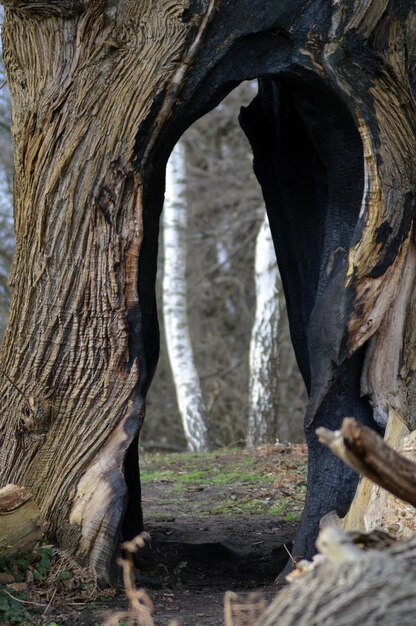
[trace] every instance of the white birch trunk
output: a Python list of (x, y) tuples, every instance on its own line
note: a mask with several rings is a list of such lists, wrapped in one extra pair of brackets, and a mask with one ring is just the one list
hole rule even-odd
[(275, 252), (268, 221), (267, 214), (262, 223), (257, 236), (255, 256), (256, 310), (251, 339), (249, 360), (250, 370), (249, 395), (249, 413), (247, 439), (247, 445), (251, 446), (269, 442), (276, 438), (276, 430), (278, 395), (278, 343), (280, 312), (279, 307), (279, 290), (280, 278), (277, 266)]
[(209, 446), (206, 422), (206, 410), (202, 395), (199, 377), (194, 362), (187, 315), (186, 272), (186, 245), (187, 211), (185, 173), (185, 149), (183, 143), (178, 143), (172, 153), (167, 166), (165, 201), (163, 215), (164, 247), (163, 313), (168, 353), (176, 390), (178, 405), (188, 446), (191, 451), (199, 452), (208, 450)]

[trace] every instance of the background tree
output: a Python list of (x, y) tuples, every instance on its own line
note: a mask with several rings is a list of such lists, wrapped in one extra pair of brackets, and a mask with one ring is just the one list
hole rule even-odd
[(277, 432), (276, 418), (278, 413), (278, 389), (279, 385), (278, 370), (279, 324), (280, 319), (279, 294), (280, 278), (276, 262), (274, 246), (267, 217), (266, 215), (261, 224), (257, 235), (255, 259), (256, 293), (256, 311), (250, 346), (250, 381), (249, 386), (250, 396), (247, 439), (248, 445), (256, 445), (270, 441), (276, 438)]
[(165, 199), (163, 217), (164, 264), (163, 273), (163, 314), (169, 358), (174, 381), (177, 399), (188, 448), (195, 453), (209, 450), (208, 431), (206, 421), (206, 411), (197, 370), (195, 366), (189, 330), (187, 311), (186, 262), (187, 203), (186, 198), (186, 152), (182, 143), (178, 142), (171, 155), (167, 165)]
[[(14, 245), (12, 206), (12, 150), (10, 134), (11, 126), (10, 99), (2, 56), (1, 52), (0, 57), (0, 170), (0, 231), (1, 235), (0, 256), (0, 338), (4, 330), (7, 319), (10, 297), (10, 290), (7, 279)], [(0, 5), (0, 23), (3, 19), (3, 7)]]
[[(249, 408), (249, 354), (251, 335), (255, 318), (256, 290), (254, 269), (256, 237), (264, 215), (262, 192), (253, 173), (250, 147), (238, 123), (240, 105), (249, 103), (258, 88), (255, 82), (246, 82), (237, 87), (221, 104), (190, 127), (180, 140), (186, 146), (187, 162), (187, 196), (188, 202), (187, 263), (188, 316), (195, 359), (206, 404), (208, 425), (215, 445), (220, 446), (246, 442)], [(281, 324), (276, 378), (279, 382), (272, 423), (277, 425), (281, 441), (303, 441), (303, 420), (306, 403), (306, 392), (296, 361), (291, 342), (283, 292), (282, 296), (279, 303)], [(172, 377), (166, 355), (164, 328), (161, 323), (161, 353), (155, 378), (149, 393), (149, 405), (141, 439), (143, 446), (161, 446), (170, 449), (183, 449), (186, 445), (180, 422)], [(158, 277), (163, 276), (163, 249), (159, 250)], [(161, 322), (163, 314), (160, 280), (157, 289)], [(277, 429), (275, 425), (270, 428), (269, 435)]]

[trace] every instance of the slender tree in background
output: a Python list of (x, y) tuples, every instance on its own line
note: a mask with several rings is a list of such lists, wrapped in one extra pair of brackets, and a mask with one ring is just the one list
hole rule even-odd
[(187, 212), (186, 183), (186, 159), (185, 148), (182, 142), (178, 142), (173, 150), (167, 165), (165, 198), (163, 218), (164, 265), (163, 274), (163, 314), (168, 352), (175, 386), (179, 409), (189, 451), (198, 452), (206, 451), (209, 447), (207, 426), (206, 410), (198, 374), (194, 361), (193, 353), (188, 323), (187, 306), (186, 251)]
[(247, 445), (252, 446), (272, 441), (277, 436), (278, 392), (279, 385), (278, 372), (278, 351), (280, 320), (280, 295), (279, 291), (280, 279), (273, 242), (267, 215), (265, 215), (257, 235), (255, 257), (256, 308), (250, 346), (250, 359), (249, 408), (247, 439)]
[[(247, 417), (249, 409), (249, 348), (255, 313), (256, 291), (254, 271), (256, 237), (264, 216), (263, 197), (253, 171), (250, 146), (238, 123), (238, 115), (242, 104), (247, 106), (257, 91), (256, 81), (242, 83), (215, 108), (192, 125), (180, 138), (186, 150), (186, 168), (188, 223), (186, 236), (188, 320), (195, 360), (207, 409), (208, 428), (214, 445), (219, 447), (245, 443), (247, 434)], [(161, 280), (157, 286), (161, 326), (161, 352), (155, 379), (149, 392), (149, 407), (141, 437), (141, 446), (176, 450), (185, 449), (186, 445), (168, 359), (164, 329)], [(278, 346), (278, 372), (273, 376), (278, 382), (278, 399), (272, 421), (278, 424), (279, 438), (283, 441), (304, 441), (303, 420), (307, 401), (305, 387), (297, 365), (290, 336), (284, 298), (281, 290), (280, 307), (281, 322)], [(163, 275), (163, 247), (160, 248), (158, 275)], [(272, 433), (269, 442), (275, 439)]]
[(0, 171), (0, 338), (4, 331), (7, 319), (10, 300), (10, 288), (8, 282), (8, 275), (13, 253), (14, 243), (13, 227), (12, 206), (12, 196), (10, 182), (3, 167)]

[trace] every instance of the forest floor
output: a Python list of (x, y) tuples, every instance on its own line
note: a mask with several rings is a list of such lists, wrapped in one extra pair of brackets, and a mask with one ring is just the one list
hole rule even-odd
[[(183, 626), (219, 626), (223, 624), (224, 594), (228, 589), (244, 595), (259, 590), (269, 602), (278, 590), (275, 580), (287, 559), (303, 506), (306, 481), (306, 446), (299, 444), (264, 445), (248, 450), (222, 450), (205, 454), (145, 454), (140, 458), (143, 487), (143, 504), (146, 530), (150, 535), (150, 543), (139, 554), (140, 581), (148, 590), (154, 605), (153, 618), (157, 626), (166, 626), (175, 619)], [(88, 601), (59, 600), (59, 590), (46, 611), (29, 606), (31, 618), (13, 622), (33, 626), (101, 626), (114, 612), (124, 610), (127, 604), (122, 593), (112, 597), (96, 594)]]

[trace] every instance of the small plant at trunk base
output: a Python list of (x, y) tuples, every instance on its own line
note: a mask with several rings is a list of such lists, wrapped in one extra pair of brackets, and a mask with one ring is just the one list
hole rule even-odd
[(0, 624), (18, 624), (22, 625), (24, 621), (31, 618), (31, 614), (26, 608), (24, 603), (26, 598), (26, 594), (18, 592), (10, 593), (1, 584), (0, 589)]
[[(12, 556), (0, 558), (0, 624), (18, 624), (22, 626), (30, 626), (41, 623), (40, 613), (46, 613), (55, 604), (63, 604), (68, 601), (81, 604), (95, 600), (99, 591), (94, 574), (89, 570), (80, 566), (67, 552), (59, 550), (51, 545), (39, 545), (30, 552), (22, 552)], [(54, 626), (54, 623), (43, 622), (41, 626)], [(106, 591), (106, 595), (114, 595), (114, 590)]]

